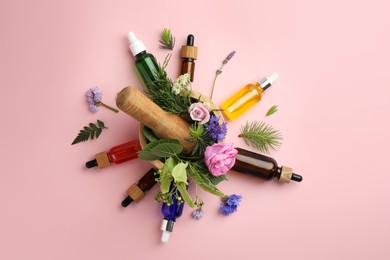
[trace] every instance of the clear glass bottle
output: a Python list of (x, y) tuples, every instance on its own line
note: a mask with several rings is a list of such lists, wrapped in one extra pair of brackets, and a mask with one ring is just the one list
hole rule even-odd
[(108, 167), (112, 164), (119, 164), (130, 160), (138, 157), (137, 153), (142, 149), (139, 140), (133, 140), (113, 147), (107, 152), (102, 152), (95, 155), (95, 159), (90, 161), (86, 162), (85, 166), (88, 168), (92, 168), (97, 166), (100, 168), (104, 168)]
[(145, 194), (145, 192), (151, 189), (156, 183), (156, 175), (155, 177), (156, 170), (152, 168), (137, 182), (139, 183), (135, 183), (128, 188), (126, 192), (128, 195), (121, 203), (122, 207), (126, 207), (134, 201), (138, 203), (138, 202), (144, 198)]
[(233, 166), (233, 170), (244, 173), (254, 176), (269, 180), (276, 178), (280, 181), (288, 183), (291, 180), (298, 182), (302, 182), (302, 176), (297, 174), (293, 173), (292, 168), (284, 166), (279, 167), (277, 163), (273, 158), (263, 155), (259, 154), (240, 148), (235, 148), (238, 152), (236, 159), (235, 165)]
[(248, 84), (243, 88), (237, 92), (232, 96), (222, 103), (221, 107), (224, 113), (228, 119), (233, 120), (237, 118), (261, 100), (263, 92), (272, 85), (275, 80), (279, 78), (279, 74), (275, 73), (270, 76), (270, 77), (262, 79), (262, 80), (254, 84)]
[(150, 86), (156, 79), (156, 72), (158, 69), (158, 64), (154, 56), (146, 51), (146, 49), (142, 41), (138, 39), (133, 32), (128, 32), (128, 38), (130, 42), (129, 47), (131, 51), (135, 58), (135, 66), (138, 73), (143, 82), (146, 86)]

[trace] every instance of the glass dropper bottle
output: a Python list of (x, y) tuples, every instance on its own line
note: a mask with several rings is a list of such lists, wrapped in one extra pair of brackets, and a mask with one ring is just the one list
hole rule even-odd
[(135, 183), (128, 188), (126, 192), (128, 195), (121, 203), (122, 207), (126, 207), (134, 201), (138, 203), (141, 200), (145, 197), (145, 192), (151, 189), (156, 183), (156, 170), (152, 168), (137, 182), (139, 183)]
[(261, 80), (254, 84), (248, 84), (232, 96), (222, 103), (221, 107), (224, 113), (228, 119), (233, 120), (237, 118), (261, 100), (263, 92), (272, 85), (275, 80), (279, 78), (279, 74), (275, 73), (270, 76)]
[(132, 140), (130, 141), (113, 147), (107, 152), (103, 152), (96, 154), (94, 159), (90, 161), (86, 162), (85, 166), (88, 168), (92, 168), (97, 166), (99, 168), (104, 168), (108, 167), (112, 164), (119, 164), (128, 161), (137, 157), (137, 152), (142, 149), (140, 145), (139, 140)]
[(255, 153), (241, 148), (235, 148), (238, 152), (235, 164), (232, 169), (237, 171), (268, 180), (275, 178), (282, 182), (288, 183), (292, 180), (298, 182), (302, 182), (302, 176), (294, 173), (292, 169), (286, 166), (279, 167), (275, 159), (264, 155)]

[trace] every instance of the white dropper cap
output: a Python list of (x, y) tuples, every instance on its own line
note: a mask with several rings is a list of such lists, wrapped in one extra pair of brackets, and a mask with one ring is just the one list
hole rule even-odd
[(268, 77), (268, 80), (270, 83), (271, 84), (276, 80), (279, 78), (279, 74), (277, 73), (273, 73), (272, 75)]
[(259, 82), (260, 87), (264, 90), (265, 90), (270, 87), (273, 83), (273, 82), (279, 78), (279, 74), (278, 73), (274, 73), (268, 77), (263, 79), (260, 81)]
[(144, 51), (146, 51), (146, 49), (142, 41), (137, 39), (137, 38), (133, 32), (131, 31), (129, 32), (128, 33), (128, 38), (130, 43), (129, 47), (133, 55), (135, 56), (140, 53)]
[(170, 235), (171, 232), (163, 230), (162, 233), (161, 241), (164, 243), (167, 243), (169, 241)]

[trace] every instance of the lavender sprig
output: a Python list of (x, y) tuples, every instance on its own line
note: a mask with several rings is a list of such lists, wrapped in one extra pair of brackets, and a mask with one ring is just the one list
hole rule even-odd
[(113, 111), (117, 113), (119, 112), (119, 110), (108, 105), (107, 105), (101, 101), (102, 99), (103, 93), (98, 87), (94, 87), (89, 89), (86, 94), (87, 95), (87, 99), (89, 103), (89, 107), (91, 111), (95, 113), (99, 110), (98, 107), (98, 106), (102, 105), (104, 107)]
[(210, 99), (212, 99), (213, 94), (216, 81), (217, 77), (222, 73), (222, 69), (230, 60), (235, 55), (236, 51), (232, 51), (223, 61), (221, 66), (216, 72), (213, 83), (212, 87), (211, 96), (210, 94)]

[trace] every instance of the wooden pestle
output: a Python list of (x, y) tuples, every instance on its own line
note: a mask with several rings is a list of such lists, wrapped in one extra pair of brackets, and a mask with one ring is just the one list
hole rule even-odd
[(190, 124), (183, 119), (176, 115), (165, 111), (143, 94), (135, 88), (131, 87), (126, 87), (118, 93), (116, 100), (117, 107), (124, 112), (151, 129), (156, 136), (161, 139), (177, 139), (183, 147), (184, 153), (188, 153), (195, 147), (195, 143), (187, 140), (189, 137), (189, 130)]

